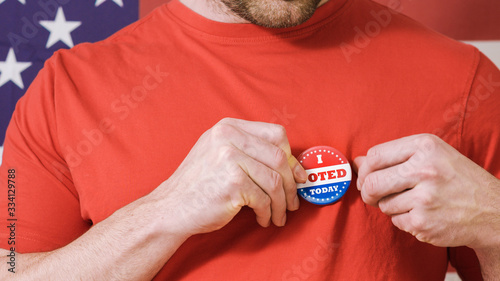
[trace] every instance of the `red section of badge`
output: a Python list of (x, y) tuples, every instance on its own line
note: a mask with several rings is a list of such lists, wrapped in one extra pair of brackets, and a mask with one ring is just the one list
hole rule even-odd
[(304, 167), (307, 174), (307, 179), (305, 183), (298, 183), (297, 186), (298, 193), (302, 198), (311, 203), (319, 205), (327, 205), (338, 201), (346, 192), (350, 184), (352, 177), (352, 171), (349, 163), (346, 157), (336, 149), (328, 146), (316, 146), (305, 151), (299, 155), (298, 160)]
[(301, 153), (297, 159), (306, 170), (343, 164), (347, 164), (349, 163), (344, 155), (334, 148), (327, 146), (318, 146), (308, 149)]

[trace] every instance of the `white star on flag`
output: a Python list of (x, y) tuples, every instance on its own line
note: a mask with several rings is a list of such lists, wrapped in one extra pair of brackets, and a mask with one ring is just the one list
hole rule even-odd
[(59, 7), (54, 21), (44, 20), (40, 21), (40, 26), (41, 25), (50, 32), (50, 34), (46, 46), (47, 50), (49, 48), (59, 41), (61, 41), (69, 47), (73, 47), (74, 45), (72, 38), (70, 33), (81, 25), (81, 21), (66, 21), (65, 15), (62, 7)]
[[(24, 5), (26, 4), (26, 0), (17, 0)], [(0, 4), (1, 4), (6, 1), (4, 0), (0, 0)]]
[[(121, 7), (123, 7), (123, 0), (112, 0), (114, 3)], [(95, 5), (95, 7), (97, 7), (104, 3), (107, 0), (96, 0)]]
[(2, 62), (0, 60), (0, 87), (1, 87), (8, 82), (11, 81), (16, 84), (19, 88), (24, 89), (24, 84), (21, 75), (22, 72), (33, 64), (30, 62), (18, 62), (15, 55), (13, 47), (10, 49), (7, 56), (6, 61)]

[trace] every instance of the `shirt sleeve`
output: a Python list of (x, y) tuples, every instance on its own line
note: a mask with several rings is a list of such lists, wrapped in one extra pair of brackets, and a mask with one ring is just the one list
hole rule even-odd
[[(78, 195), (74, 187), (68, 167), (62, 156), (58, 141), (57, 123), (55, 119), (56, 103), (54, 92), (54, 83), (64, 83), (64, 67), (55, 68), (56, 60), (53, 56), (40, 72), (24, 96), (19, 100), (7, 130), (2, 165), (0, 169), (0, 189), (5, 190), (0, 197), (0, 221), (15, 224), (10, 228), (3, 227), (0, 236), (0, 247), (9, 250), (13, 247), (16, 252), (24, 253), (50, 251), (68, 244), (89, 229), (90, 224), (81, 218)], [(7, 188), (11, 196), (7, 197)]]
[[(463, 154), (485, 169), (496, 177), (500, 179), (500, 70), (485, 56), (480, 52), (478, 65), (461, 119), (462, 123), (461, 127), (461, 140), (459, 150)], [(479, 263), (473, 251), (469, 248), (461, 247), (459, 248), (451, 248), (449, 252), (450, 261), (457, 271), (464, 281), (472, 280), (482, 280), (480, 273)]]

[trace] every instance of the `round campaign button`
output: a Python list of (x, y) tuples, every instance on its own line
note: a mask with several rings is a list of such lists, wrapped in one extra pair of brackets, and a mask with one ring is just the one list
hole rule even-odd
[(345, 156), (334, 148), (326, 146), (316, 146), (305, 151), (299, 155), (298, 160), (306, 171), (308, 176), (306, 183), (297, 184), (298, 192), (303, 198), (309, 202), (320, 205), (324, 205), (333, 203), (339, 200), (346, 192), (350, 184), (352, 173), (350, 165)]

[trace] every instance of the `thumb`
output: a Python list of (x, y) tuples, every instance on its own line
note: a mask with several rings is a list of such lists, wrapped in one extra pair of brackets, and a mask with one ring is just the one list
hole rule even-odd
[(361, 166), (365, 163), (366, 157), (367, 156), (359, 156), (355, 158), (353, 162), (353, 168), (354, 172), (358, 175), (357, 185), (357, 189), (360, 190), (361, 188), (361, 183), (358, 172)]
[(366, 156), (359, 156), (355, 158), (353, 162), (354, 162), (353, 168), (356, 174), (357, 174), (359, 169), (364, 163), (366, 159)]
[(291, 168), (296, 182), (301, 183), (305, 183), (307, 179), (307, 173), (305, 170), (296, 158), (292, 155), (289, 156), (288, 161), (290, 168)]

